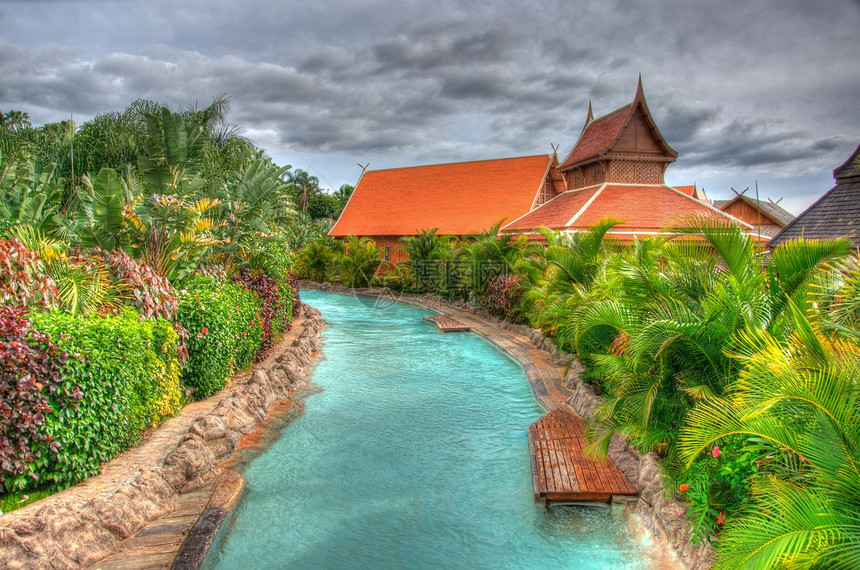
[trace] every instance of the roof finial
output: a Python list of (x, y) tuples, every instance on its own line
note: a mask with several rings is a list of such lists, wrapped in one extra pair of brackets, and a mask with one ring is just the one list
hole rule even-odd
[(644, 93), (642, 79), (642, 75), (640, 71), (639, 75), (638, 80), (637, 90), (635, 98), (640, 98), (644, 99)]
[(591, 100), (589, 100), (587, 115), (584, 128), (588, 126), (594, 119), (592, 104)]

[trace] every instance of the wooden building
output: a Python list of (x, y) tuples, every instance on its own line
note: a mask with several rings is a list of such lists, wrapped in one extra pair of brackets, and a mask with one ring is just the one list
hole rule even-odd
[(669, 164), (677, 159), (677, 154), (663, 138), (649, 111), (640, 80), (633, 102), (595, 120), (590, 105), (584, 128), (574, 148), (556, 170), (563, 176), (565, 191), (502, 228), (503, 232), (536, 235), (541, 227), (567, 232), (586, 230), (603, 217), (612, 216), (625, 222), (611, 229), (609, 234), (622, 242), (653, 235), (685, 217), (696, 215), (729, 220), (733, 219), (710, 204), (695, 197), (696, 188), (680, 190), (664, 184), (664, 173)]
[(537, 238), (541, 227), (570, 232), (586, 229), (603, 217), (612, 216), (626, 221), (609, 232), (623, 241), (656, 234), (682, 216), (703, 215), (729, 220), (734, 219), (696, 196), (696, 189), (676, 189), (664, 184), (664, 174), (667, 166), (677, 158), (677, 154), (662, 137), (647, 106), (640, 79), (633, 102), (595, 120), (590, 103), (583, 131), (569, 155), (560, 164), (555, 154), (369, 171), (363, 174), (342, 214), (329, 233), (333, 237), (342, 238), (349, 235), (370, 237), (385, 249), (387, 258), (396, 263), (405, 260), (405, 254), (397, 247), (402, 236), (417, 235), (421, 230), (436, 228), (439, 235), (449, 234), (461, 237), (482, 232), (504, 219), (502, 232), (524, 234)]
[(402, 236), (417, 235), (421, 230), (437, 228), (437, 235), (454, 235), (460, 237), (479, 233), (506, 219), (514, 219), (529, 211), (543, 197), (555, 195), (560, 182), (555, 171), (553, 157), (545, 155), (367, 171), (359, 181), (342, 214), (328, 235), (341, 238), (351, 235), (370, 237), (386, 252), (386, 258), (395, 263), (406, 260), (406, 255), (398, 246)]
[(858, 146), (848, 160), (833, 171), (836, 185), (787, 225), (769, 241), (768, 246), (772, 248), (789, 240), (800, 237), (814, 239), (845, 237), (852, 241), (854, 247), (860, 247), (860, 146)]
[(794, 219), (794, 216), (775, 203), (762, 201), (739, 194), (729, 200), (714, 200), (713, 205), (720, 210), (750, 225), (763, 237), (772, 238)]

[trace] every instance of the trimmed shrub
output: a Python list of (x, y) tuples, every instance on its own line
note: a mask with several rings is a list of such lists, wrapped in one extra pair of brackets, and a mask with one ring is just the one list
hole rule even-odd
[[(259, 270), (252, 271), (246, 268), (242, 268), (238, 275), (233, 278), (234, 282), (254, 292), (258, 297), (261, 303), (261, 310), (259, 314), (263, 324), (261, 347), (258, 359), (265, 353), (273, 347), (272, 336), (287, 327), (292, 318), (293, 307), (289, 294), (290, 289), (288, 284), (284, 284), (282, 288), (276, 279), (268, 276)], [(282, 295), (282, 291), (287, 291), (287, 296)]]
[(61, 371), (68, 355), (51, 342), (47, 335), (33, 329), (32, 324), (26, 317), (26, 309), (0, 306), (0, 490), (12, 490), (24, 488), (30, 481), (36, 462), (42, 459), (42, 447), (47, 446), (52, 454), (59, 450), (59, 443), (46, 433), (45, 427), (46, 416), (53, 412), (48, 396), (53, 396), (54, 401), (68, 405), (82, 398), (81, 391), (64, 383)]
[(297, 317), (301, 309), (301, 301), (299, 287), (299, 280), (296, 274), (291, 269), (288, 273), (288, 278), (287, 285), (290, 291), (292, 316)]
[[(54, 413), (46, 415), (45, 432), (60, 445), (57, 454), (42, 453), (42, 457), (34, 462), (34, 482), (43, 485), (66, 487), (98, 473), (102, 462), (107, 461), (140, 441), (142, 432), (158, 425), (166, 418), (176, 414), (181, 404), (181, 391), (179, 381), (179, 364), (176, 355), (178, 336), (170, 323), (162, 319), (155, 321), (140, 318), (132, 308), (126, 308), (120, 315), (105, 317), (82, 317), (60, 312), (32, 316), (34, 327), (52, 339), (69, 357), (62, 369), (63, 388), (48, 398)], [(76, 405), (67, 405), (67, 399), (78, 386), (82, 395)]]
[(225, 386), (233, 372), (253, 362), (260, 350), (263, 334), (262, 304), (254, 292), (241, 285), (201, 277), (197, 277), (179, 292), (178, 321), (188, 330), (188, 360), (182, 378), (186, 386), (193, 389), (193, 398), (200, 399), (213, 395)]

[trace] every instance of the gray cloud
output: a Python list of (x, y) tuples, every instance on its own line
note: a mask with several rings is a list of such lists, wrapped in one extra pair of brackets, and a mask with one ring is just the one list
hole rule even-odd
[(23, 109), (38, 123), (74, 116), (79, 122), (98, 113), (121, 109), (138, 97), (155, 99), (177, 107), (206, 103), (221, 92), (233, 97), (233, 120), (250, 132), (265, 133), (268, 152), (298, 166), (311, 157), (334, 186), (355, 180), (354, 163), (372, 161), (376, 167), (547, 152), (551, 141), (569, 149), (579, 134), (590, 99), (598, 116), (630, 102), (641, 72), (651, 110), (665, 138), (681, 155), (672, 170), (680, 176), (726, 187), (741, 177), (768, 176), (780, 180), (820, 178), (822, 188), (791, 191), (809, 202), (827, 187), (829, 172), (855, 148), (860, 130), (860, 75), (856, 35), (860, 18), (857, 1), (737, 0), (722, 2), (659, 0), (653, 2), (544, 0), (525, 9), (521, 2), (412, 1), (301, 2), (189, 0), (180, 4), (161, 0), (0, 1), (0, 109)]

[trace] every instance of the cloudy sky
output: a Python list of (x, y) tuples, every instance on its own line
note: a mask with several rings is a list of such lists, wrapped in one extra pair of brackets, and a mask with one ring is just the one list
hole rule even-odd
[(726, 198), (758, 181), (761, 198), (785, 198), (781, 204), (796, 215), (832, 186), (831, 171), (845, 161), (860, 141), (860, 0), (534, 0), (530, 2), (427, 0), (0, 0), (0, 110), (24, 110), (36, 125), (74, 117), (78, 124), (102, 112), (121, 110), (137, 98), (155, 99), (176, 108), (206, 104), (222, 93), (232, 98), (231, 120), (280, 163), (308, 170), (330, 188), (357, 181), (362, 163), (377, 168), (547, 153), (557, 144), (562, 159), (579, 135), (590, 100), (598, 117), (632, 101), (640, 73), (648, 103), (662, 133), (680, 156), (667, 172), (668, 183), (702, 185), (711, 198)]

